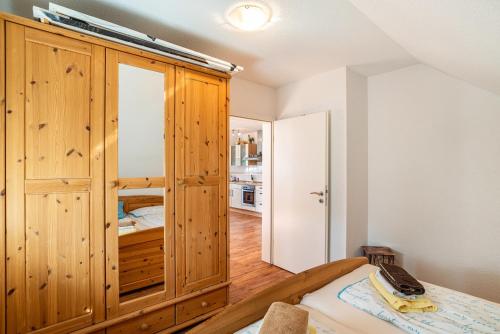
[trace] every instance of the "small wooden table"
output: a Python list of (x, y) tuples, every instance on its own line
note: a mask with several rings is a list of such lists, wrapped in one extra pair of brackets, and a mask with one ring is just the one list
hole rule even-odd
[(389, 247), (373, 246), (362, 246), (363, 256), (368, 258), (370, 264), (374, 265), (378, 265), (382, 263), (394, 264), (395, 254)]

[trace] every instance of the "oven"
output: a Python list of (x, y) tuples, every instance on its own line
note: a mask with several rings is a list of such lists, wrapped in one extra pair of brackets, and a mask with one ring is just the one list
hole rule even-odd
[(250, 207), (254, 208), (255, 206), (255, 186), (253, 185), (246, 185), (242, 186), (242, 207)]

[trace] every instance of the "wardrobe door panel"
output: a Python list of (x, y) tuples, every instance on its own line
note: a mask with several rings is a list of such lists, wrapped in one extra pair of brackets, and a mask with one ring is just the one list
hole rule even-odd
[(5, 318), (6, 316), (5, 301), (6, 296), (5, 283), (6, 276), (4, 271), (6, 258), (5, 253), (5, 172), (5, 95), (5, 21), (0, 18), (0, 167), (0, 246), (0, 268), (2, 268), (2, 272), (0, 275), (0, 334), (5, 334)]
[(227, 257), (227, 125), (226, 80), (198, 72), (177, 67), (176, 83), (176, 222), (177, 295), (189, 293), (205, 287), (227, 281)]
[(219, 216), (218, 212), (219, 186), (217, 184), (209, 186), (198, 186), (186, 187), (185, 194), (185, 208), (189, 223), (185, 225), (186, 263), (186, 270), (188, 274), (185, 280), (186, 285), (193, 284), (205, 279), (209, 279), (220, 272), (219, 263)]
[(106, 287), (107, 317), (112, 318), (163, 302), (175, 296), (174, 242), (173, 238), (174, 194), (172, 190), (174, 182), (174, 93), (175, 71), (172, 65), (110, 49), (106, 53), (106, 184)]
[(26, 299), (31, 302), (26, 304), (28, 324), (30, 328), (41, 328), (88, 314), (92, 308), (91, 303), (89, 261), (89, 220), (90, 202), (88, 193), (71, 193), (26, 194)]
[(26, 87), (26, 177), (30, 179), (43, 179), (56, 177), (79, 178), (88, 178), (90, 174), (89, 162), (90, 144), (90, 65), (91, 58), (90, 54), (83, 54), (27, 40), (26, 45), (26, 77), (28, 81)]
[(104, 48), (9, 23), (7, 27), (7, 116), (6, 120), (7, 230), (9, 237), (7, 241), (7, 333), (64, 333), (104, 320), (104, 213), (103, 209), (104, 171), (103, 143), (104, 137)]

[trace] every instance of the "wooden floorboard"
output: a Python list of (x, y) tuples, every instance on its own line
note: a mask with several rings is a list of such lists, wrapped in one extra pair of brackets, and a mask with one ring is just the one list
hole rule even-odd
[(261, 218), (237, 212), (231, 211), (230, 214), (230, 278), (232, 282), (229, 293), (230, 303), (235, 303), (284, 279), (293, 276), (293, 274), (278, 267), (269, 264), (261, 260)]

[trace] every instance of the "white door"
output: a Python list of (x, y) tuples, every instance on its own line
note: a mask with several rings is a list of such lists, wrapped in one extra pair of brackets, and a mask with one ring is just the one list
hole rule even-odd
[(281, 120), (274, 122), (274, 158), (273, 187), (274, 191), (273, 202), (273, 264), (294, 273), (300, 272), (327, 262), (328, 240), (328, 208), (327, 197), (329, 148), (328, 143), (329, 136), (328, 132), (329, 126), (328, 113), (324, 112)]

